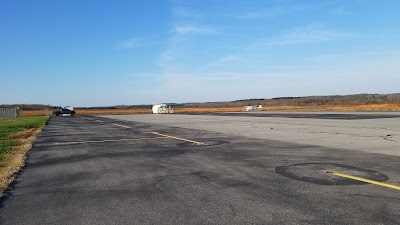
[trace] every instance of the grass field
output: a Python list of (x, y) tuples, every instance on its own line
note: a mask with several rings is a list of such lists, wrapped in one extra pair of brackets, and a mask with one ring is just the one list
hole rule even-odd
[[(343, 105), (345, 106), (337, 105), (330, 105), (290, 106), (264, 106), (261, 111), (400, 111), (400, 104), (370, 104), (366, 105)], [(117, 109), (113, 110), (77, 110), (77, 115), (102, 115), (109, 114), (134, 114), (151, 113), (151, 109), (128, 109), (120, 110)], [(174, 108), (174, 113), (179, 113), (202, 112), (206, 113), (209, 112), (241, 112), (245, 111), (245, 107), (231, 107), (227, 108)]]
[[(264, 106), (261, 111), (367, 111), (387, 111), (400, 112), (400, 104), (367, 104), (365, 105), (320, 105), (298, 106)], [(137, 114), (152, 113), (151, 108), (147, 109), (113, 109), (91, 110), (76, 110), (77, 115), (108, 115)], [(231, 107), (227, 108), (174, 108), (174, 112), (177, 113), (204, 112), (204, 113), (211, 112), (241, 112), (245, 111), (243, 107)], [(29, 111), (23, 111), (22, 114), (24, 116), (31, 116), (50, 115), (52, 111), (48, 110), (33, 110)]]
[(263, 108), (263, 111), (366, 111), (364, 112), (373, 111), (378, 111), (376, 112), (383, 111), (400, 111), (400, 104), (370, 104), (366, 105), (331, 105), (299, 106), (268, 106)]
[(139, 114), (150, 113), (153, 111), (150, 109), (104, 109), (100, 110), (76, 110), (76, 114), (79, 115), (103, 115), (108, 114), (106, 115), (125, 114)]
[(22, 115), (23, 117), (32, 116), (44, 116), (49, 115), (53, 112), (50, 110), (24, 110), (22, 111)]
[(33, 142), (44, 126), (49, 117), (47, 116), (33, 116), (29, 117), (23, 117), (14, 119), (0, 120), (0, 195), (2, 195), (7, 186), (11, 183), (15, 175), (24, 164), (26, 153), (31, 147)]

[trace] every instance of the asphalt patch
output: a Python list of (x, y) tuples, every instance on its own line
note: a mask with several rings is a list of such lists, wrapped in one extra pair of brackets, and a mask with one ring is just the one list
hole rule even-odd
[(303, 164), (297, 164), (293, 165), (276, 167), (275, 170), (278, 174), (297, 180), (316, 184), (321, 185), (361, 185), (367, 183), (333, 175), (333, 172), (337, 172), (367, 179), (381, 182), (386, 181), (389, 179), (386, 175), (377, 171), (361, 168), (346, 165), (329, 163), (305, 163)]

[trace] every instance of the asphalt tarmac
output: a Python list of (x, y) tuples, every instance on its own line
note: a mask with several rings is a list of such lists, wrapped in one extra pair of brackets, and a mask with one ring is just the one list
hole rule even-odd
[[(304, 117), (296, 118), (291, 118), (286, 116), (278, 117), (269, 117), (268, 115), (277, 113), (261, 112), (256, 112), (252, 113), (226, 113), (226, 116), (218, 116), (206, 114), (196, 115), (170, 114), (155, 114), (119, 115), (107, 116), (107, 118), (169, 126), (190, 129), (200, 130), (237, 136), (240, 136), (244, 138), (272, 140), (302, 145), (315, 145), (330, 148), (352, 150), (373, 153), (385, 154), (395, 156), (400, 156), (400, 118), (390, 116), (398, 115), (398, 113), (380, 113), (379, 115), (387, 117), (371, 119), (321, 119), (328, 117), (336, 117), (336, 114), (346, 115), (350, 118), (359, 115), (370, 118), (376, 116), (375, 113), (330, 113), (315, 112), (311, 113), (320, 116), (317, 118), (311, 118), (306, 116), (310, 113), (282, 113), (282, 115), (301, 115)], [(266, 115), (264, 116), (246, 116), (249, 115)]]
[(182, 113), (188, 115), (201, 115), (224, 116), (229, 116), (252, 117), (267, 117), (290, 118), (299, 118), (322, 119), (331, 119), (336, 120), (334, 119), (345, 120), (361, 120), (370, 119), (393, 118), (400, 118), (400, 114), (396, 114), (392, 113), (388, 114), (376, 113), (322, 113), (292, 113), (288, 112), (284, 113), (259, 112), (255, 111), (256, 112), (234, 113), (217, 112), (213, 113)]
[[(0, 213), (0, 224), (400, 224), (400, 190), (396, 189), (400, 184), (400, 156), (305, 144), (249, 137), (227, 133), (162, 125), (158, 122), (149, 123), (88, 116), (72, 117), (52, 117), (27, 157), (27, 163), (7, 197), (2, 199)], [(361, 178), (379, 183), (371, 184), (354, 179)], [(161, 122), (169, 117), (158, 117)], [(391, 184), (387, 188), (381, 184)], [(174, 115), (179, 121), (180, 115)]]

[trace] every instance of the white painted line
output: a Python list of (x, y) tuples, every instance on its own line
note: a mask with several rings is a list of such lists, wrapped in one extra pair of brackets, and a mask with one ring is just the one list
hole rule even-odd
[(114, 124), (112, 125), (117, 126), (125, 128), (131, 128), (128, 126), (118, 124)]

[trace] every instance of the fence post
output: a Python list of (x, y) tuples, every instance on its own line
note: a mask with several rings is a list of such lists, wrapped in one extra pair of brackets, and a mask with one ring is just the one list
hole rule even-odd
[(22, 117), (22, 110), (18, 107), (16, 107), (16, 117)]

